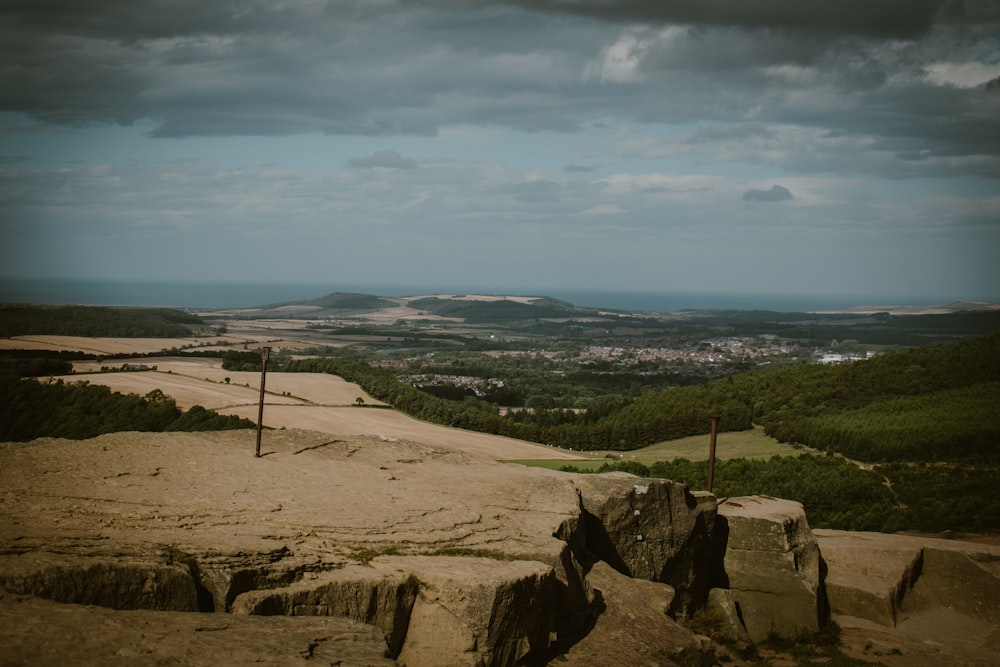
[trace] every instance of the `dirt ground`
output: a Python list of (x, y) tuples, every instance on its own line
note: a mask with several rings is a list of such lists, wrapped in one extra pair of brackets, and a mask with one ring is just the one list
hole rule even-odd
[[(584, 455), (503, 437), (445, 427), (420, 421), (391, 409), (362, 390), (358, 385), (329, 374), (283, 373), (269, 372), (264, 379), (266, 389), (263, 424), (272, 429), (306, 429), (340, 436), (371, 435), (446, 447), (494, 460), (585, 460)], [(108, 386), (114, 391), (144, 395), (156, 388), (173, 398), (183, 410), (197, 404), (224, 414), (236, 415), (256, 422), (259, 408), (260, 373), (222, 370), (220, 359), (207, 358), (151, 358), (128, 360), (128, 363), (156, 366), (156, 371), (94, 373), (102, 364), (115, 366), (115, 362), (78, 362), (73, 365), (78, 374), (57, 377), (66, 382), (86, 382)]]

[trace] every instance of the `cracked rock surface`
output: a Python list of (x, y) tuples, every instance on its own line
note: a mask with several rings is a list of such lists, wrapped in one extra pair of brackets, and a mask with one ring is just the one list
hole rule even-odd
[[(544, 664), (564, 654), (597, 626), (613, 589), (605, 573), (597, 592), (586, 577), (595, 563), (585, 530), (594, 517), (614, 516), (626, 503), (646, 524), (665, 526), (660, 542), (681, 547), (695, 539), (684, 532), (709, 530), (715, 499), (695, 499), (671, 482), (651, 481), (652, 489), (636, 496), (635, 478), (610, 480), (596, 488), (577, 487), (578, 476), (491, 461), (446, 448), (374, 436), (337, 437), (311, 431), (267, 431), (260, 459), (254, 457), (254, 431), (203, 433), (115, 433), (84, 441), (42, 439), (27, 443), (0, 443), (0, 615), (0, 662), (19, 664), (160, 664), (174, 660), (189, 664), (253, 663), (290, 664), (316, 659), (325, 664), (485, 665)], [(670, 565), (671, 549), (665, 549), (649, 572), (668, 572), (685, 586), (683, 597), (704, 585), (683, 561)], [(685, 664), (699, 664), (712, 650), (677, 628)], [(656, 627), (673, 624), (661, 603), (639, 609)], [(633, 556), (610, 547), (609, 558), (638, 563)], [(49, 643), (34, 641), (46, 626), (54, 628)], [(660, 582), (665, 602), (675, 599), (670, 585)], [(647, 503), (653, 498), (672, 498), (672, 503)]]

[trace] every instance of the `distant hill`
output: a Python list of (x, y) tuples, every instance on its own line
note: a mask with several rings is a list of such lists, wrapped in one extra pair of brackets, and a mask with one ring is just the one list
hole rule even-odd
[(385, 307), (391, 307), (397, 305), (395, 301), (382, 297), (368, 294), (335, 292), (306, 302), (304, 304), (318, 306), (324, 308), (353, 309), (373, 309)]
[(373, 310), (385, 307), (392, 307), (398, 305), (397, 301), (375, 295), (356, 293), (335, 292), (310, 300), (284, 302), (259, 306), (259, 310), (287, 309), (298, 307), (343, 310)]
[(540, 297), (532, 299), (499, 299), (487, 300), (428, 297), (413, 300), (408, 303), (409, 307), (428, 311), (440, 316), (462, 318), (469, 323), (508, 323), (513, 321), (549, 318), (562, 318), (595, 314), (594, 309), (581, 309), (568, 302), (546, 297)]

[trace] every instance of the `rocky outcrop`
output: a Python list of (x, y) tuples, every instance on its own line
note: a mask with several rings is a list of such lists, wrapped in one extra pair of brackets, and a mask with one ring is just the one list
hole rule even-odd
[(605, 664), (638, 665), (679, 665), (685, 667), (705, 667), (716, 664), (714, 646), (707, 637), (696, 635), (673, 620), (669, 615), (675, 593), (669, 585), (628, 577), (604, 562), (597, 562), (587, 577), (602, 610), (585, 636), (554, 663), (566, 667), (588, 667)]
[(598, 625), (607, 629), (617, 595), (633, 595), (623, 583), (604, 583), (599, 595), (593, 585), (605, 557), (626, 571), (661, 583), (637, 582), (638, 590), (656, 590), (658, 602), (641, 613), (685, 640), (677, 650), (686, 655), (689, 637), (667, 616), (676, 608), (688, 609), (708, 593), (703, 561), (715, 511), (714, 497), (692, 495), (681, 485), (626, 476), (587, 477), (485, 461), (450, 450), (379, 438), (330, 439), (326, 434), (284, 431), (271, 434), (265, 456), (253, 458), (250, 434), (113, 434), (80, 443), (55, 440), (0, 444), (0, 488), (5, 489), (0, 526), (0, 586), (61, 601), (127, 609), (209, 611), (232, 618), (318, 617), (349, 619), (377, 632), (383, 645), (374, 663), (386, 655), (412, 667), (447, 664), (489, 665), (542, 664), (573, 649)]
[(688, 614), (704, 605), (710, 588), (710, 577), (719, 557), (713, 538), (717, 507), (715, 497), (709, 494), (692, 494), (686, 486), (663, 480), (642, 479), (625, 474), (579, 476), (574, 482), (580, 493), (584, 514), (587, 550), (595, 558), (605, 562), (627, 576), (668, 584), (676, 591), (669, 611), (674, 614)]
[[(827, 616), (826, 584), (837, 610), (900, 626), (943, 604), (968, 610), (961, 618), (991, 629), (998, 621), (1000, 555), (989, 550), (964, 551), (939, 545), (861, 546), (821, 533), (833, 570), (827, 582), (816, 541), (799, 503), (763, 497), (717, 499), (677, 484), (623, 474), (577, 475), (485, 461), (451, 450), (380, 438), (331, 439), (327, 434), (282, 430), (270, 434), (264, 457), (253, 458), (253, 433), (171, 434), (114, 434), (83, 442), (0, 443), (0, 587), (9, 591), (0, 608), (7, 625), (0, 636), (0, 662), (13, 660), (8, 647), (33, 664), (107, 664), (108, 651), (125, 651), (134, 665), (177, 660), (190, 664), (218, 664), (220, 653), (204, 648), (213, 635), (239, 657), (251, 627), (265, 634), (286, 633), (299, 655), (348, 664), (464, 665), (619, 664), (712, 664), (712, 646), (676, 622), (703, 612), (734, 641), (760, 641), (772, 634), (793, 638), (820, 630)], [(41, 648), (9, 638), (89, 614), (116, 628), (120, 619), (160, 615), (174, 645), (135, 655), (133, 635), (65, 646), (58, 662)], [(260, 647), (276, 665), (287, 661), (287, 653), (271, 639)], [(23, 597), (28, 595), (95, 607), (60, 605)], [(204, 659), (188, 651), (187, 645), (202, 647)]]
[(892, 542), (882, 537), (876, 541), (862, 539), (862, 533), (848, 533), (839, 537), (818, 538), (828, 570), (826, 588), (832, 613), (862, 618), (887, 626), (896, 624), (903, 598), (913, 587), (923, 568), (924, 560), (923, 548), (918, 543)]
[(944, 607), (988, 623), (1000, 623), (1000, 546), (908, 535), (889, 535), (878, 533), (819, 530), (816, 534), (829, 569), (827, 584), (831, 610), (835, 614), (863, 619), (887, 626), (895, 626), (914, 614), (929, 608)]
[(57, 602), (106, 607), (119, 610), (152, 609), (170, 611), (198, 611), (198, 592), (188, 567), (181, 564), (159, 561), (155, 558), (141, 559), (130, 557), (109, 558), (105, 557), (85, 558), (42, 552), (32, 552), (26, 554), (0, 557), (0, 587), (11, 593), (30, 594)]
[(867, 660), (898, 660), (887, 664), (992, 667), (1000, 662), (1000, 545), (914, 535), (816, 530), (817, 539), (829, 565), (829, 595), (832, 612), (843, 637), (861, 647), (858, 657)]
[(709, 591), (708, 599), (702, 613), (703, 617), (715, 628), (718, 636), (730, 642), (743, 642), (748, 644), (753, 643), (743, 623), (733, 592), (729, 589), (714, 588)]
[(359, 667), (389, 667), (398, 664), (387, 655), (383, 638), (376, 628), (344, 618), (270, 618), (148, 610), (117, 610), (101, 607), (66, 604), (0, 591), (0, 664), (39, 667), (106, 667), (113, 665), (136, 667), (160, 667), (164, 665), (284, 665), (311, 664)]
[(760, 496), (727, 499), (718, 505), (719, 537), (725, 540), (724, 586), (730, 590), (748, 634), (754, 642), (764, 641), (771, 635), (792, 639), (815, 633), (823, 627), (828, 619), (829, 611), (824, 588), (825, 569), (817, 542), (808, 525), (802, 505), (797, 502)]
[(357, 565), (350, 565), (334, 570), (307, 574), (301, 579), (287, 586), (251, 590), (236, 596), (230, 610), (234, 615), (344, 617), (377, 627), (382, 633), (391, 655), (399, 655), (408, 631), (412, 607), (417, 597), (419, 583), (413, 575), (398, 569)]

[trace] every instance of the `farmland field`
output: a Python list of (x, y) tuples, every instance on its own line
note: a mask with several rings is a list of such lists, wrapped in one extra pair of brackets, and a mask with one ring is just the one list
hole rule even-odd
[[(584, 457), (573, 453), (508, 438), (441, 426), (419, 421), (389, 408), (363, 391), (359, 386), (330, 374), (284, 373), (267, 373), (265, 384), (266, 393), (263, 424), (271, 428), (294, 428), (321, 431), (335, 436), (374, 435), (389, 439), (409, 440), (432, 446), (440, 446), (495, 460), (529, 459), (573, 461)], [(114, 361), (74, 363), (75, 374), (55, 378), (68, 382), (84, 382), (107, 386), (114, 391), (144, 395), (156, 389), (173, 398), (179, 407), (187, 409), (195, 405), (257, 421), (260, 373), (224, 370), (217, 358), (163, 358), (127, 359), (128, 364), (154, 366), (157, 370), (99, 373), (101, 365), (121, 365)], [(356, 404), (359, 397), (364, 405)]]

